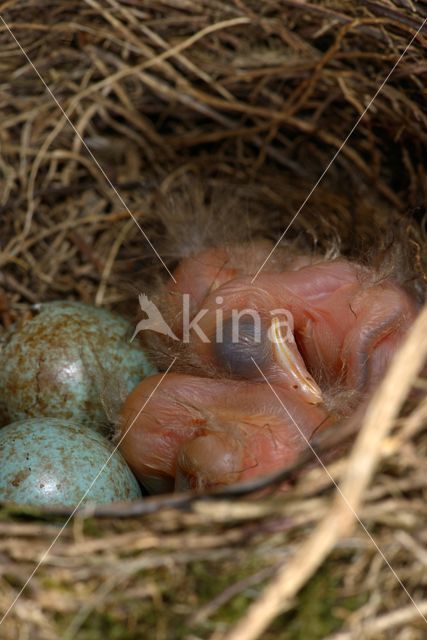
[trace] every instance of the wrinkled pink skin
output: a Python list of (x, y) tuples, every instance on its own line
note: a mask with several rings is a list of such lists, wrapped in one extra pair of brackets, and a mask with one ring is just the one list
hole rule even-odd
[(124, 426), (134, 423), (121, 445), (121, 451), (136, 474), (148, 488), (160, 487), (155, 478), (162, 478), (170, 488), (198, 488), (228, 484), (262, 474), (271, 472), (294, 460), (296, 455), (307, 446), (306, 440), (325, 426), (328, 414), (325, 408), (306, 404), (289, 392), (277, 387), (275, 391), (293, 419), (301, 428), (301, 434), (266, 385), (252, 382), (210, 379), (171, 373), (165, 378), (140, 415), (138, 413), (160, 379), (160, 374), (145, 379), (130, 395), (123, 410)]
[[(313, 436), (346, 414), (347, 406), (331, 408), (330, 396), (341, 391), (356, 391), (364, 397), (373, 390), (383, 375), (389, 361), (416, 315), (416, 306), (407, 293), (390, 279), (381, 279), (369, 269), (343, 259), (315, 261), (309, 256), (293, 256), (292, 263), (267, 265), (251, 285), (252, 276), (267, 253), (264, 242), (230, 258), (230, 249), (210, 249), (182, 262), (175, 272), (177, 283), (170, 286), (164, 296), (163, 307), (175, 322), (173, 329), (179, 336), (181, 297), (184, 292), (191, 294), (193, 315), (201, 308), (208, 310), (198, 324), (207, 336), (214, 338), (217, 309), (221, 307), (225, 321), (233, 310), (256, 309), (266, 323), (271, 322), (271, 311), (282, 307), (292, 314), (295, 342), (290, 347), (293, 355), (301, 364), (304, 380), (314, 380), (321, 398), (309, 396), (268, 344), (259, 363), (262, 375), (249, 358), (242, 377), (231, 374), (218, 355), (218, 348), (214, 340), (207, 344), (194, 334), (188, 348), (203, 373), (203, 365), (213, 367), (218, 377), (213, 379), (180, 373), (169, 374), (136, 419), (137, 413), (158, 382), (158, 376), (145, 379), (127, 399), (122, 412), (122, 432), (126, 431), (135, 419), (121, 446), (121, 450), (137, 477), (151, 490), (217, 487), (271, 472), (294, 461)], [(278, 399), (264, 380), (263, 374), (272, 383)]]
[[(337, 260), (304, 267), (297, 271), (273, 274), (260, 274), (252, 285), (250, 277), (239, 277), (229, 281), (207, 296), (203, 304), (210, 312), (198, 324), (208, 336), (213, 334), (215, 325), (216, 297), (221, 296), (224, 300), (222, 307), (225, 319), (232, 309), (252, 308), (268, 317), (270, 311), (281, 307), (291, 311), (294, 323), (294, 335), (300, 352), (310, 372), (319, 372), (326, 383), (342, 382), (348, 389), (367, 390), (377, 384), (403, 335), (415, 316), (414, 304), (403, 290), (389, 281), (362, 283), (367, 274), (361, 268), (343, 260)], [(273, 378), (289, 388), (288, 373), (280, 369), (276, 362), (272, 362), (263, 372), (269, 379)], [(195, 339), (194, 350), (207, 358), (211, 358), (212, 346)]]

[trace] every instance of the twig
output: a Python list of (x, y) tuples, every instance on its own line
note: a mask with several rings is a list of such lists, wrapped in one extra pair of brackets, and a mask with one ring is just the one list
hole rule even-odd
[(248, 588), (256, 585), (268, 578), (273, 574), (277, 572), (278, 566), (269, 566), (254, 574), (234, 583), (228, 587), (212, 600), (198, 610), (189, 620), (189, 625), (199, 625), (204, 622), (207, 618), (213, 615), (219, 608), (223, 606), (232, 599)]
[(368, 407), (363, 426), (352, 452), (343, 482), (336, 495), (332, 508), (319, 524), (313, 534), (301, 546), (293, 558), (270, 583), (258, 599), (250, 607), (247, 613), (237, 625), (225, 636), (225, 640), (256, 640), (283, 609), (285, 605), (301, 588), (321, 564), (340, 538), (348, 534), (353, 526), (365, 492), (381, 454), (382, 443), (392, 427), (395, 418), (427, 356), (427, 306), (417, 319), (403, 345), (395, 357), (387, 374)]
[[(385, 631), (399, 627), (405, 626), (416, 620), (419, 615), (418, 611), (411, 605), (407, 606), (396, 610), (373, 619), (369, 619), (358, 625), (350, 631), (340, 633), (330, 636), (325, 640), (361, 640), (359, 639), (367, 640), (377, 636)], [(424, 615), (427, 615), (427, 599), (416, 604), (418, 608)]]

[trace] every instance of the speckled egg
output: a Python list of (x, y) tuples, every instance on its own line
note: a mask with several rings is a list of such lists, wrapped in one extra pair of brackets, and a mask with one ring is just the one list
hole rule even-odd
[(107, 414), (119, 409), (120, 403), (145, 376), (155, 373), (156, 369), (150, 364), (138, 341), (130, 342), (134, 327), (125, 319), (107, 310), (76, 302), (58, 301), (38, 305), (32, 317), (5, 333), (2, 340), (0, 376), (0, 411), (2, 424), (30, 417), (55, 417), (72, 420), (101, 430), (106, 423)]
[[(46, 506), (58, 505), (72, 507), (76, 505), (90, 487), (84, 502), (106, 503), (138, 499), (142, 495), (138, 483), (119, 452), (114, 452), (112, 444), (95, 430), (77, 424), (71, 421), (43, 418), (35, 418), (13, 423), (0, 430), (0, 501), (31, 505)], [(91, 485), (100, 470), (110, 457), (110, 460), (92, 486)]]

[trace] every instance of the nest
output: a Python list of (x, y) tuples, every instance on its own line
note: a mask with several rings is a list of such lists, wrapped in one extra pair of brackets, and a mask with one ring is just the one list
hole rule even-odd
[[(287, 227), (287, 239), (324, 252), (334, 250), (369, 261), (389, 255), (420, 301), (425, 300), (426, 272), (425, 237), (427, 110), (425, 100), (427, 2), (407, 0), (305, 2), (301, 0), (233, 0), (155, 0), (9, 1), (0, 6), (1, 195), (0, 314), (5, 327), (26, 312), (31, 304), (63, 297), (110, 307), (132, 317), (136, 311), (136, 293), (166, 274), (152, 246), (170, 269), (189, 246), (218, 242), (223, 238), (261, 235), (276, 240)], [(417, 640), (426, 637), (426, 449), (426, 381), (419, 377), (426, 354), (427, 319), (421, 316), (361, 422), (354, 445), (340, 460), (327, 462), (328, 472), (306, 459), (282, 473), (293, 485), (285, 495), (275, 494), (273, 478), (263, 499), (247, 498), (254, 486), (203, 496), (180, 495), (151, 498), (135, 505), (82, 511), (74, 515), (2, 506), (0, 603), (6, 614), (0, 629), (3, 638), (142, 638), (330, 640), (382, 639)]]

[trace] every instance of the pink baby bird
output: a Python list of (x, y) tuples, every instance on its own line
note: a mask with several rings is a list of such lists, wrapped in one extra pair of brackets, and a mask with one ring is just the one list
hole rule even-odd
[(279, 250), (254, 279), (270, 248), (269, 242), (261, 241), (250, 245), (209, 248), (182, 260), (174, 272), (176, 283), (168, 283), (154, 301), (168, 330), (143, 330), (143, 340), (163, 370), (176, 357), (173, 373), (169, 373), (138, 416), (139, 411), (159, 381), (159, 376), (147, 377), (133, 392), (123, 406), (121, 425), (123, 439), (120, 449), (139, 480), (151, 491), (215, 488), (272, 472), (294, 461), (314, 435), (351, 413), (376, 386), (417, 313), (416, 302), (392, 277), (343, 258), (328, 259), (318, 256)]

